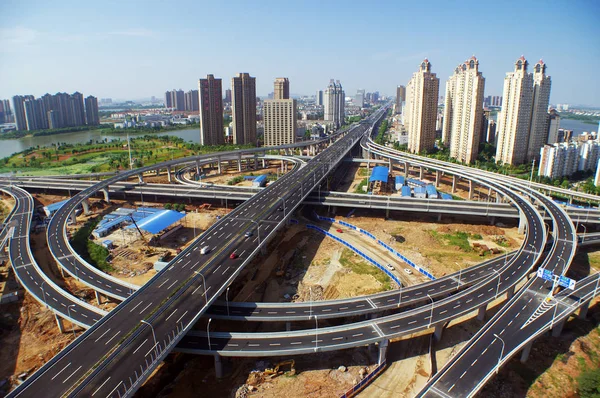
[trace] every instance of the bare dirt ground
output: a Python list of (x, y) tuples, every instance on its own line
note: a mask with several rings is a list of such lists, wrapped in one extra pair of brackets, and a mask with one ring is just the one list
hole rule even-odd
[[(389, 244), (396, 250), (418, 265), (430, 270), (434, 276), (439, 277), (479, 263), (508, 251), (514, 250), (521, 244), (523, 236), (518, 233), (517, 228), (502, 228), (494, 226), (453, 223), (442, 224), (433, 222), (393, 220), (391, 219), (385, 220), (356, 216), (350, 218), (342, 217), (335, 217), (369, 231), (379, 239)], [(477, 250), (464, 251), (449, 243), (445, 236), (455, 234), (459, 232), (464, 232), (472, 235), (468, 240), (472, 247), (475, 242), (498, 250), (499, 254), (495, 255), (488, 252), (485, 256), (481, 256)], [(472, 236), (481, 235), (481, 239), (477, 239)], [(496, 241), (505, 242), (503, 247)]]

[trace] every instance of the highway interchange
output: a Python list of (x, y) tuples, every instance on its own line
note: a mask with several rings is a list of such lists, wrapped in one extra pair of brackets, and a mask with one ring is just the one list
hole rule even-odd
[[(28, 396), (36, 391), (35, 385), (50, 385), (49, 395), (61, 394), (105, 396), (130, 394), (147, 376), (150, 371), (186, 333), (210, 304), (234, 278), (258, 247), (270, 238), (308, 194), (368, 129), (363, 123), (355, 127), (335, 145), (286, 175), (269, 188), (257, 193), (212, 227), (174, 260), (168, 268), (122, 303), (12, 394), (16, 396)], [(462, 272), (459, 284), (457, 274), (402, 290), (401, 302), (397, 292), (373, 297), (307, 306), (302, 304), (291, 306), (252, 304), (238, 305), (234, 318), (256, 320), (283, 320), (283, 312), (291, 312), (287, 320), (314, 319), (316, 329), (266, 334), (206, 333), (193, 332), (182, 339), (178, 349), (193, 352), (218, 352), (222, 355), (275, 355), (279, 353), (306, 353), (368, 344), (441, 325), (451, 319), (485, 306), (504, 292), (509, 291), (530, 272), (538, 258), (545, 268), (559, 267), (561, 271), (567, 268), (574, 252), (576, 237), (573, 225), (565, 212), (544, 197), (514, 184), (509, 189), (500, 181), (482, 181), (512, 202), (527, 219), (525, 244), (506, 260), (498, 259)], [(462, 366), (450, 364), (441, 371), (425, 393), (466, 395), (479, 387), (475, 383), (485, 379), (495, 367), (486, 357), (488, 367), (476, 366), (480, 374), (456, 378), (453, 372), (462, 371)], [(63, 231), (67, 219), (81, 201), (101, 188), (108, 187), (124, 176), (115, 176), (109, 184), (99, 184), (76, 195), (52, 220), (47, 241), (58, 259), (66, 263), (75, 258), (65, 237), (59, 232), (51, 236), (51, 231)], [(319, 329), (317, 320), (377, 311), (419, 302), (423, 306), (376, 319), (342, 326)], [(537, 300), (547, 286), (532, 278), (529, 296), (521, 290), (510, 302), (519, 302), (523, 299)], [(554, 238), (547, 246), (544, 219), (528, 197), (533, 195), (553, 221)], [(467, 172), (450, 165), (426, 165), (467, 176)], [(83, 281), (86, 265), (71, 265), (72, 273)], [(468, 345), (474, 353), (483, 344), (494, 344), (483, 337)], [(527, 325), (532, 330), (547, 320), (547, 311)], [(28, 234), (20, 230), (11, 241), (27, 245)], [(210, 259), (198, 256), (197, 250), (205, 245), (211, 246)], [(528, 339), (534, 333), (517, 331), (513, 343)], [(487, 329), (494, 331), (502, 324), (496, 321), (482, 329), (481, 336), (489, 336)], [(32, 258), (21, 263), (15, 258), (19, 271), (35, 263)], [(214, 305), (210, 312), (216, 319), (223, 305)], [(43, 294), (39, 288), (25, 288), (38, 298)], [(471, 385), (456, 383), (455, 379), (472, 379)], [(248, 230), (256, 231), (251, 240), (242, 235)], [(93, 286), (97, 273), (85, 280)], [(410, 163), (427, 162), (411, 156)], [(30, 209), (26, 208), (15, 213), (26, 215)], [(69, 376), (62, 384), (52, 381)], [(462, 359), (457, 363), (469, 362), (469, 354)], [(198, 301), (188, 302), (193, 295), (198, 295)], [(376, 148), (383, 155), (398, 157)], [(429, 304), (429, 295), (439, 299)], [(233, 250), (240, 258), (229, 258)], [(454, 381), (453, 385), (444, 382), (445, 378)], [(511, 316), (497, 316), (507, 321)], [(536, 307), (528, 304), (523, 310)]]

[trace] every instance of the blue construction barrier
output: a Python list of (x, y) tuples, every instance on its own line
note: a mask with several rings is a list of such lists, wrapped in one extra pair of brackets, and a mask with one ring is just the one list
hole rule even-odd
[(340, 398), (351, 398), (355, 396), (361, 391), (386, 368), (387, 364), (386, 359), (380, 364), (376, 368), (357, 384), (344, 393)]
[(314, 229), (325, 234), (327, 236), (342, 244), (350, 249), (366, 260), (374, 265), (382, 271), (394, 281), (398, 286), (402, 286), (401, 281), (384, 266), (380, 264), (376, 261), (349, 243), (340, 238), (317, 226), (309, 224), (307, 224), (307, 228)]
[(380, 245), (386, 249), (419, 272), (427, 277), (432, 280), (436, 279), (433, 275), (426, 270), (417, 265), (413, 262), (395, 250), (390, 246), (386, 244), (382, 241), (377, 239), (374, 235), (367, 231), (361, 228), (355, 226), (347, 222), (326, 217), (319, 216), (315, 211), (314, 213), (315, 217), (319, 220), (332, 222), (334, 223), (336, 222), (347, 227), (355, 230), (369, 237), (374, 240)]
[(298, 224), (299, 222), (298, 220), (294, 219), (290, 219), (289, 222), (291, 224)]

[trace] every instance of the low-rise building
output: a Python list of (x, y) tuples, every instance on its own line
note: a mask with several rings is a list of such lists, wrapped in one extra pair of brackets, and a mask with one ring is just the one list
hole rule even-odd
[(569, 177), (577, 171), (583, 171), (596, 170), (600, 156), (600, 143), (596, 140), (590, 140), (582, 142), (576, 142), (557, 143), (550, 145), (545, 145), (540, 151), (540, 162), (538, 172), (539, 175), (551, 178)]

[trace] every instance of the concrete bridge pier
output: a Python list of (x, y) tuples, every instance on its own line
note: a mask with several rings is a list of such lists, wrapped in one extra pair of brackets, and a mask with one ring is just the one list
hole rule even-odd
[(520, 361), (521, 363), (525, 363), (527, 361), (530, 354), (533, 343), (533, 341), (525, 345), (522, 351)]
[(167, 166), (167, 170), (168, 182), (171, 183), (172, 181), (172, 170), (171, 166)]
[(73, 211), (70, 215), (71, 220), (74, 226), (77, 223), (75, 211), (74, 213)]
[(84, 213), (86, 215), (90, 213), (90, 204), (88, 199), (86, 199), (82, 201), (82, 205)]
[(409, 176), (409, 170), (410, 164), (408, 162), (404, 162), (404, 170), (405, 178), (408, 178)]
[(197, 159), (195, 166), (196, 164), (196, 173), (199, 177), (201, 174), (200, 164), (198, 160)]
[(452, 185), (451, 192), (454, 193), (455, 193), (456, 189), (457, 176), (455, 175), (453, 175), (452, 180)]
[(527, 225), (527, 221), (524, 214), (522, 213), (520, 213), (519, 220), (518, 233), (523, 234), (524, 234), (526, 225)]
[(492, 189), (491, 186), (488, 190), (487, 200), (488, 198), (488, 201), (490, 197), (491, 199), (492, 193)]
[(291, 331), (292, 329), (291, 323), (292, 322), (288, 321), (286, 323), (286, 331)]
[(217, 160), (218, 174), (221, 174), (222, 173), (221, 158), (219, 155), (217, 158)]
[(242, 171), (241, 154), (242, 153), (238, 153), (237, 166), (238, 164), (238, 172), (241, 172)]
[(257, 170), (258, 168), (258, 154), (255, 154), (254, 157), (254, 169)]
[(64, 333), (64, 326), (62, 318), (55, 314), (54, 316), (60, 333)]
[(578, 318), (583, 319), (585, 320), (586, 318), (590, 303), (590, 301), (586, 301), (588, 302), (582, 303), (584, 304), (580, 307), (578, 315)]
[(514, 296), (515, 292), (515, 286), (511, 286), (507, 291), (507, 300), (509, 300)]
[(496, 203), (501, 203), (502, 201), (502, 197), (500, 193), (501, 192), (496, 192)]
[(434, 337), (437, 342), (441, 341), (444, 325), (445, 324), (442, 323), (435, 325), (434, 332)]
[(215, 374), (216, 378), (222, 378), (223, 376), (223, 368), (221, 356), (219, 354), (215, 354), (214, 357), (215, 370)]
[(143, 182), (143, 174), (139, 173), (141, 174), (136, 175), (138, 176), (138, 180), (141, 185)]
[(437, 222), (441, 222), (442, 218), (442, 213), (438, 213), (437, 220)]
[(98, 291), (94, 291), (98, 306), (102, 304), (101, 299), (101, 297)]
[(420, 166), (419, 169), (419, 179), (421, 179), (422, 181), (423, 177), (423, 166)]
[(263, 169), (266, 168), (266, 165), (264, 157), (262, 160), (262, 167)]
[(436, 188), (439, 188), (440, 182), (441, 172), (440, 170), (436, 170), (435, 185)]
[(469, 180), (469, 190), (468, 199), (472, 201), (474, 189), (473, 188), (473, 184), (472, 180)]
[(559, 337), (561, 334), (566, 321), (566, 319), (559, 322), (555, 322), (552, 328), (552, 337)]
[(482, 321), (484, 321), (487, 307), (487, 304), (486, 304), (478, 308), (477, 320)]
[(387, 349), (389, 345), (389, 339), (383, 339), (379, 344), (379, 350), (378, 365), (381, 365), (386, 358), (387, 350)]
[(104, 194), (104, 200), (109, 203), (110, 201), (109, 191), (108, 188), (104, 188), (100, 191)]

